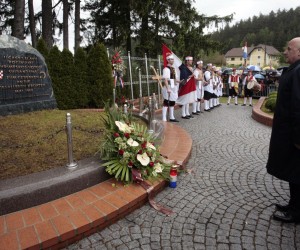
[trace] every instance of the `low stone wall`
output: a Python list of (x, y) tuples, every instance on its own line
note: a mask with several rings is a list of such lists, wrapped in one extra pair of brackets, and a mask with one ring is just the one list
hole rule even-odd
[(101, 167), (101, 160), (97, 157), (93, 157), (78, 162), (78, 168), (70, 170), (65, 167), (60, 167), (11, 179), (3, 180), (0, 181), (0, 215), (6, 214), (24, 209), (45, 203), (59, 198), (79, 191), (107, 180), (112, 177), (106, 172), (104, 167)]
[(263, 124), (268, 126), (272, 126), (273, 120), (273, 116), (266, 113), (261, 110), (261, 108), (263, 104), (266, 97), (261, 97), (253, 108), (252, 111), (252, 118), (257, 121)]

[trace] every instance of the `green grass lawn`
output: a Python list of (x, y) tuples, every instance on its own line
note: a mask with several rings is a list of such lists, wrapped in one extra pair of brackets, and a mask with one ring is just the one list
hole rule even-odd
[(60, 166), (64, 166), (68, 163), (67, 146), (67, 136), (65, 127), (66, 123), (66, 113), (70, 111), (72, 120), (73, 155), (75, 160), (79, 160), (85, 158), (95, 155), (99, 148), (101, 137), (104, 131), (104, 127), (101, 118), (104, 113), (100, 112), (80, 110), (63, 111), (59, 110), (47, 110), (43, 111), (33, 112), (25, 114), (0, 117), (0, 149), (1, 153), (0, 164), (1, 168), (0, 173), (0, 179), (4, 179), (28, 174), (41, 171)]

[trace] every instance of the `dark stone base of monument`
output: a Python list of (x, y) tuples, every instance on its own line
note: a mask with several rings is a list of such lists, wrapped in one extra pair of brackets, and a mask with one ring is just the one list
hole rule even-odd
[(83, 160), (78, 162), (78, 167), (72, 170), (71, 170), (66, 167), (60, 167), (46, 171), (36, 173), (21, 177), (5, 180), (0, 180), (0, 215), (3, 215), (45, 203), (59, 198), (79, 191), (104, 181), (112, 177), (105, 171), (105, 167), (101, 167), (101, 162), (98, 157)]
[(49, 100), (47, 101), (40, 101), (24, 103), (13, 104), (0, 106), (0, 116), (13, 115), (23, 113), (31, 112), (41, 110), (45, 110), (58, 108), (55, 100)]

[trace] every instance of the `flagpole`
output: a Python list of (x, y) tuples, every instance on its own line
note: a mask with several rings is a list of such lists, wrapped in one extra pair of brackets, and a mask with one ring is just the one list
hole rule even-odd
[(148, 66), (147, 59), (147, 55), (145, 52), (145, 59), (146, 73), (146, 81), (147, 85), (148, 97), (150, 96), (149, 84), (148, 77)]
[(141, 70), (139, 67), (138, 71), (139, 79), (139, 114), (140, 116), (144, 115), (142, 113), (142, 103), (143, 105), (142, 96), (142, 86), (141, 81), (142, 83), (141, 74)]
[(131, 91), (131, 95), (132, 103), (134, 99), (133, 94), (133, 86), (132, 75), (131, 62), (130, 51), (128, 51), (128, 57), (129, 69), (130, 79)]
[[(159, 81), (158, 84), (158, 106), (160, 107), (161, 96), (160, 93), (161, 95), (161, 90), (159, 85)], [(163, 75), (161, 73), (161, 64), (160, 57), (158, 54), (158, 65), (159, 69), (158, 72), (159, 70), (159, 75)]]

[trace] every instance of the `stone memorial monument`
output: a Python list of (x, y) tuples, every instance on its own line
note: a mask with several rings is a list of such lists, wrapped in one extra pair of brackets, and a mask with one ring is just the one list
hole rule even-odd
[(56, 103), (52, 87), (51, 80), (49, 76), (47, 67), (43, 56), (35, 49), (23, 41), (8, 35), (0, 35), (0, 116), (10, 115), (46, 109), (52, 109), (56, 108)]

